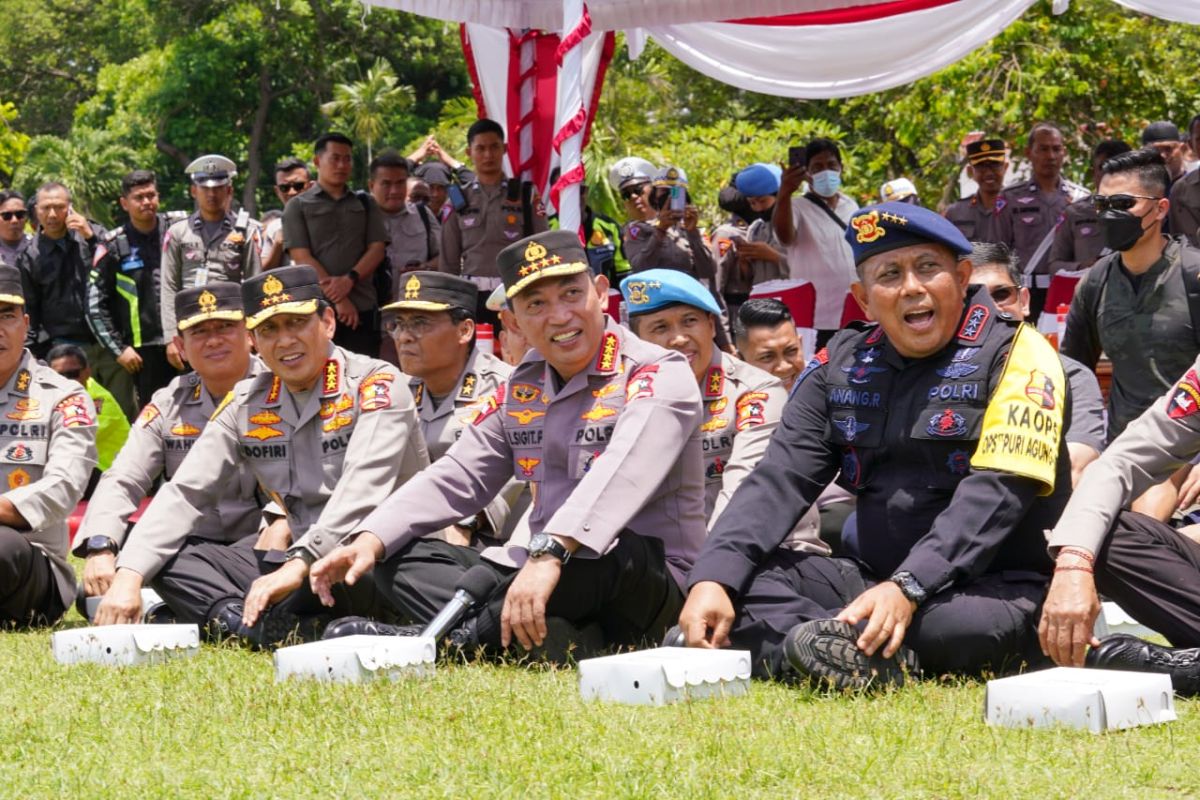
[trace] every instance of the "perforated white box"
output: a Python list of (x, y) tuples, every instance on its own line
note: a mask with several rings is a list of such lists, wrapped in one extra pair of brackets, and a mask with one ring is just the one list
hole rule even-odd
[(411, 677), (426, 677), (435, 673), (436, 643), (432, 637), (413, 637), (357, 635), (281, 648), (274, 653), (276, 681), (296, 678), (336, 682), (358, 683), (382, 678), (397, 679)]
[(1167, 674), (1060, 667), (987, 682), (985, 703), (985, 719), (989, 725), (1020, 728), (1035, 728), (1063, 726), (1098, 732), (1169, 722), (1176, 719), (1171, 680)]
[(749, 689), (751, 669), (750, 652), (742, 650), (713, 650), (668, 647), (582, 660), (579, 664), (581, 696), (588, 700), (603, 700), (642, 705), (662, 705), (686, 699), (697, 699), (715, 696), (733, 696), (745, 694)]
[(113, 666), (128, 666), (163, 662), (171, 659), (195, 655), (199, 650), (199, 630), (196, 624), (173, 624), (157, 625), (124, 624), (118, 625), (80, 628), (55, 632), (51, 640), (54, 658), (61, 664), (95, 663)]

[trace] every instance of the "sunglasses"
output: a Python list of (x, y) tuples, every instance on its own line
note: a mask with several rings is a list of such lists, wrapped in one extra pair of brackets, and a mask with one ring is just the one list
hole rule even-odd
[(1101, 213), (1111, 210), (1126, 211), (1133, 209), (1139, 199), (1159, 200), (1163, 198), (1151, 196), (1127, 194), (1103, 195), (1095, 194), (1090, 198), (1096, 210)]
[(0, 218), (5, 221), (22, 220), (26, 219), (28, 213), (24, 210), (14, 210), (12, 211), (8, 211), (0, 212)]
[(627, 201), (643, 194), (645, 185), (644, 183), (622, 189), (620, 193), (623, 200)]
[(300, 181), (295, 182), (277, 184), (277, 188), (283, 193), (301, 193), (306, 187), (308, 182)]
[(82, 369), (73, 369), (69, 370), (65, 370), (58, 372), (61, 376), (71, 380), (78, 380), (82, 373)]
[(1015, 285), (1007, 285), (994, 287), (989, 290), (989, 294), (994, 302), (998, 304), (1003, 304), (1014, 300), (1018, 295), (1019, 291), (1019, 287)]

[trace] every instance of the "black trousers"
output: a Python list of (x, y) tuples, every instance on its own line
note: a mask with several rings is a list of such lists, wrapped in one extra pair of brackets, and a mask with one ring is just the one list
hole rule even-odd
[[(986, 669), (997, 671), (1045, 662), (1037, 640), (1038, 613), (1047, 588), (1047, 578), (1036, 573), (1003, 573), (986, 575), (963, 586), (956, 586), (932, 596), (917, 611), (903, 642), (916, 651), (924, 671), (931, 674), (978, 674)], [(763, 678), (782, 674), (784, 637), (793, 626), (804, 621), (832, 618), (861, 593), (878, 583), (859, 561), (779, 550), (758, 570), (747, 590), (734, 601), (738, 613), (730, 637), (734, 646), (752, 650), (755, 674)]]
[(49, 625), (59, 621), (66, 609), (58, 590), (51, 561), (45, 553), (30, 543), (23, 533), (10, 527), (0, 526), (0, 627), (32, 627)]
[[(604, 556), (594, 559), (573, 558), (563, 567), (562, 576), (547, 605), (546, 615), (563, 618), (580, 628), (596, 622), (603, 631), (607, 645), (630, 645), (659, 642), (682, 608), (683, 594), (667, 568), (661, 540), (625, 532), (620, 535), (617, 545)], [(481, 563), (495, 570), (502, 580), (477, 615), (476, 630), (481, 644), (499, 647), (504, 598), (518, 570), (486, 562), (477, 550), (432, 539), (419, 539), (376, 567), (374, 573), (377, 586), (387, 600), (416, 623), (427, 623), (450, 601), (461, 574)]]
[[(168, 562), (151, 583), (174, 613), (178, 622), (206, 625), (224, 603), (242, 600), (256, 579), (277, 569), (283, 561), (269, 561), (266, 551), (253, 549), (258, 534), (251, 534), (233, 543), (222, 543), (190, 537), (178, 554)], [(340, 583), (333, 591), (336, 604), (333, 609), (323, 607), (306, 580), (298, 590), (279, 604), (278, 608), (301, 617), (331, 617), (355, 614), (372, 614), (386, 616), (376, 606), (377, 593), (370, 581), (361, 581), (352, 588)]]
[(1200, 546), (1164, 523), (1136, 512), (1124, 511), (1118, 517), (1096, 560), (1096, 583), (1099, 591), (1116, 602), (1140, 622), (1159, 632), (1177, 647), (1200, 647)]
[(380, 323), (380, 313), (377, 309), (367, 310), (358, 310), (359, 322), (357, 328), (351, 328), (338, 320), (335, 328), (334, 343), (343, 348), (356, 353), (374, 358), (378, 357), (381, 344)]
[(166, 358), (166, 345), (145, 345), (136, 349), (143, 360), (142, 368), (133, 375), (135, 382), (137, 397), (137, 407), (140, 408), (149, 403), (154, 392), (166, 386), (175, 376), (179, 374)]

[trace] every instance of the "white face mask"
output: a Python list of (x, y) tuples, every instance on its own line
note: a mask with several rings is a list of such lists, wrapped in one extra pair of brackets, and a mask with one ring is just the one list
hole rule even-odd
[(842, 184), (840, 171), (836, 170), (824, 170), (810, 176), (810, 181), (813, 191), (820, 196), (827, 198), (832, 197), (837, 194), (840, 189)]

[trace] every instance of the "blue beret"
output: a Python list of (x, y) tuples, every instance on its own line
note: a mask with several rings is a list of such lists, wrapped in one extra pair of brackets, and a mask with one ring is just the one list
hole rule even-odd
[(735, 186), (744, 196), (753, 197), (775, 195), (779, 191), (781, 174), (780, 168), (776, 165), (770, 165), (763, 163), (756, 163), (745, 168), (736, 175), (734, 181)]
[(678, 270), (659, 268), (639, 272), (624, 278), (619, 285), (630, 316), (653, 312), (671, 304), (682, 303), (719, 315), (720, 310), (711, 292), (696, 279)]
[(933, 243), (946, 246), (958, 257), (968, 256), (972, 249), (971, 244), (953, 224), (940, 215), (928, 209), (902, 202), (893, 201), (860, 208), (850, 219), (845, 236), (853, 252), (855, 264), (859, 265), (873, 255), (916, 244)]

